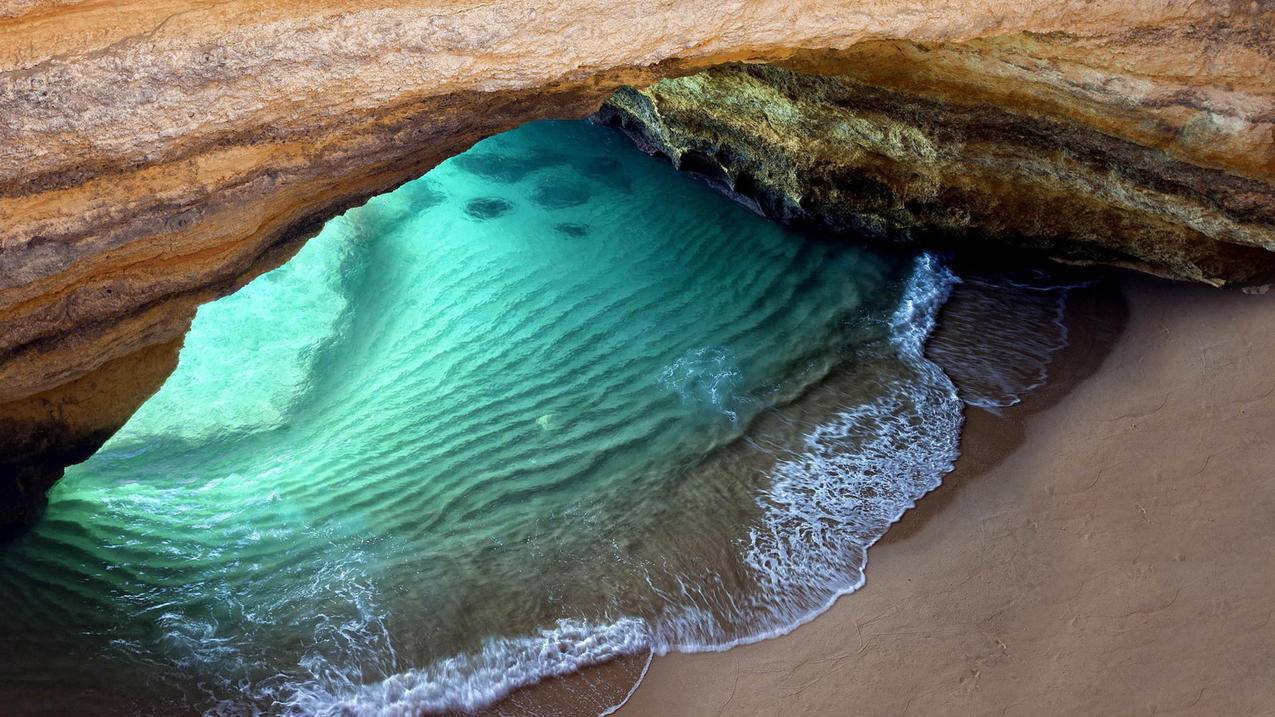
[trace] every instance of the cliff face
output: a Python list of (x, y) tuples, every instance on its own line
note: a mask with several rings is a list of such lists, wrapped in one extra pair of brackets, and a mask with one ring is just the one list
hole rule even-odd
[[(735, 184), (747, 167), (759, 192), (818, 221), (920, 230), (984, 229), (1010, 240), (1016, 232), (1087, 258), (1124, 261), (1200, 279), (1257, 275), (1268, 248), (1274, 154), (1274, 2), (1123, 0), (1073, 5), (1042, 0), (892, 0), (858, 8), (830, 0), (631, 0), (627, 2), (424, 2), (12, 0), (0, 6), (0, 528), (28, 524), (64, 465), (90, 455), (165, 378), (196, 308), (286, 259), (326, 218), (416, 176), (484, 136), (541, 117), (585, 117), (613, 90), (735, 61), (775, 61), (827, 79), (736, 68), (687, 82), (706, 115), (672, 112), (678, 91), (633, 98), (677, 157), (685, 146), (728, 169)], [(861, 151), (844, 166), (800, 160), (802, 140)], [(734, 130), (723, 123), (732, 97), (776, 99), (774, 107), (750, 107)], [(861, 138), (847, 143), (800, 127), (831, 122)], [(648, 112), (653, 109), (712, 129), (676, 132)], [(1075, 219), (1043, 222), (1049, 206)], [(1107, 246), (1112, 227), (1132, 232)], [(1035, 231), (1016, 211), (1052, 228)], [(1031, 191), (1004, 188), (1028, 176)], [(755, 131), (762, 118), (776, 129), (770, 136)]]
[[(628, 131), (643, 147), (669, 155), (679, 166), (709, 176), (724, 190), (776, 220), (825, 232), (991, 249), (997, 244), (1043, 251), (1062, 261), (1122, 265), (1161, 275), (1211, 283), (1266, 283), (1275, 275), (1275, 167), (1272, 163), (1272, 113), (1243, 114), (1233, 78), (1225, 88), (1200, 85), (1183, 72), (1131, 91), (1134, 80), (1078, 64), (1099, 52), (1073, 57), (1093, 40), (1065, 33), (980, 39), (958, 45), (888, 41), (866, 42), (844, 52), (792, 58), (785, 65), (734, 65), (620, 92), (606, 104), (598, 117)], [(1136, 33), (1123, 38), (1122, 51), (1152, 54), (1185, 45), (1184, 38), (1208, 38), (1216, 47), (1235, 27), (1226, 21), (1176, 32)], [(1275, 23), (1242, 36), (1255, 49), (1275, 49)], [(1235, 101), (1231, 114), (1201, 109), (1210, 98)]]

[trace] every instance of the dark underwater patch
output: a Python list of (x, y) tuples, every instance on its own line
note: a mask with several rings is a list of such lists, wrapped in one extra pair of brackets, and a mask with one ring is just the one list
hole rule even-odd
[(413, 210), (420, 211), (431, 208), (443, 202), (448, 197), (445, 193), (430, 182), (424, 180), (420, 180), (406, 185), (397, 191), (401, 194), (406, 195), (409, 204)]
[(632, 191), (632, 182), (622, 162), (611, 157), (601, 156), (588, 157), (580, 162), (579, 169), (582, 174), (592, 180), (618, 190), (628, 193)]
[(513, 204), (507, 200), (488, 197), (473, 199), (466, 203), (464, 210), (467, 215), (477, 220), (484, 221), (496, 218), (505, 214), (513, 209)]
[(507, 155), (488, 152), (484, 153), (463, 154), (453, 159), (454, 163), (465, 171), (491, 181), (503, 183), (513, 183), (521, 180), (531, 173), (542, 167), (543, 163), (536, 158), (527, 156)]
[(590, 231), (589, 225), (578, 223), (559, 223), (554, 226), (555, 230), (564, 235), (575, 238), (583, 237), (588, 235)]
[(539, 206), (549, 209), (557, 209), (580, 205), (588, 201), (591, 192), (586, 185), (570, 182), (572, 183), (549, 183), (541, 184), (535, 191), (533, 199)]

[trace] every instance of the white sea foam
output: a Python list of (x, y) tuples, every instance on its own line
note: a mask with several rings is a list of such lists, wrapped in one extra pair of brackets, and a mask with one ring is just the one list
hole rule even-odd
[(294, 685), (282, 714), (354, 717), (415, 717), (422, 713), (477, 709), (496, 702), (518, 688), (621, 657), (649, 651), (650, 638), (646, 622), (634, 617), (603, 624), (565, 619), (533, 636), (488, 639), (477, 653), (453, 656), (421, 669), (412, 669), (340, 694), (319, 680)]
[(690, 350), (664, 369), (660, 377), (661, 384), (678, 394), (684, 401), (701, 405), (727, 416), (733, 423), (739, 419), (734, 404), (739, 398), (734, 394), (741, 375), (733, 353), (725, 347), (708, 347), (698, 347)]
[(913, 376), (891, 382), (874, 402), (849, 408), (807, 434), (801, 452), (775, 466), (772, 485), (760, 498), (765, 519), (752, 533), (745, 562), (757, 572), (764, 587), (756, 599), (771, 619), (755, 640), (785, 633), (825, 611), (837, 598), (862, 586), (868, 548), (924, 494), (938, 486), (957, 458), (962, 412), (953, 384), (940, 369), (923, 356), (924, 343), (955, 278), (930, 255), (920, 256), (901, 304), (892, 321), (892, 340), (913, 371)]
[[(923, 346), (955, 278), (931, 256), (920, 256), (892, 325), (894, 346), (913, 373), (889, 383), (875, 402), (848, 408), (806, 435), (799, 451), (775, 465), (770, 486), (758, 498), (763, 520), (752, 530), (744, 559), (761, 591), (727, 610), (731, 619), (745, 622), (746, 632), (724, 630), (714, 612), (696, 604), (704, 589), (681, 582), (675, 594), (663, 594), (672, 603), (654, 620), (626, 616), (610, 622), (563, 620), (530, 636), (489, 638), (477, 652), (459, 655), (362, 685), (323, 674), (276, 689), (277, 704), (286, 715), (413, 716), (428, 712), (478, 709), (498, 701), (516, 689), (625, 656), (645, 653), (720, 650), (786, 633), (825, 610), (836, 598), (861, 586), (867, 550), (922, 495), (937, 486), (956, 460), (962, 409), (954, 387), (941, 370), (923, 356)], [(719, 410), (726, 391), (721, 379), (731, 373), (729, 357), (702, 349), (670, 367), (663, 379), (686, 398), (711, 401)]]

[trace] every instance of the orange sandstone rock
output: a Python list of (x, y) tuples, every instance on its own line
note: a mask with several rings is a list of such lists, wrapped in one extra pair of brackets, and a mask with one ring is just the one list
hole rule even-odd
[[(1112, 0), (1084, 4), (1046, 0), (894, 0), (858, 5), (829, 0), (660, 0), (531, 2), (254, 0), (7, 0), (0, 10), (0, 527), (28, 523), (62, 464), (90, 454), (161, 381), (196, 308), (283, 261), (329, 217), (420, 174), (484, 136), (537, 118), (586, 116), (620, 85), (640, 85), (732, 61), (781, 62), (936, 104), (973, 103), (1121, 142), (1135, 157), (1143, 150), (1256, 189), (1209, 209), (1208, 187), (1193, 208), (1167, 218), (1174, 237), (1248, 200), (1250, 216), (1264, 217), (1275, 170), (1275, 52), (1271, 51), (1272, 1)], [(1011, 162), (1033, 143), (1001, 141), (993, 132), (977, 153)], [(1233, 238), (1261, 253), (1273, 248), (1262, 226), (1237, 221)], [(1063, 147), (1052, 156), (1061, 165), (1071, 160)]]

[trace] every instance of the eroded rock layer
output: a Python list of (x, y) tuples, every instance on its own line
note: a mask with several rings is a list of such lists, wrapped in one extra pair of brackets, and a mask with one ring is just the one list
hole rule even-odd
[[(724, 190), (776, 220), (822, 232), (973, 247), (992, 243), (1039, 250), (1063, 261), (1122, 265), (1157, 274), (1215, 284), (1269, 282), (1275, 274), (1275, 195), (1270, 158), (1269, 116), (1256, 122), (1268, 135), (1229, 132), (1242, 123), (1214, 112), (1195, 117), (1170, 132), (1168, 119), (1199, 95), (1186, 87), (1160, 89), (1172, 99), (1157, 95), (1127, 98), (1121, 110), (1138, 118), (1127, 127), (1099, 123), (1107, 117), (1095, 109), (1088, 118), (1077, 107), (1094, 88), (1092, 76), (1081, 82), (1062, 64), (1007, 82), (1028, 64), (1029, 53), (1060, 55), (1058, 45), (1076, 41), (1069, 35), (1001, 38), (955, 46), (894, 42), (864, 43), (846, 52), (789, 60), (789, 67), (736, 64), (617, 93), (598, 114), (601, 120), (621, 126), (646, 148), (668, 155), (681, 167), (708, 176)], [(1071, 106), (1050, 106), (1061, 92), (1076, 95)], [(1228, 145), (1238, 161), (1228, 165), (1220, 155)], [(1265, 47), (1275, 35), (1260, 35)]]
[[(196, 308), (284, 260), (327, 218), (422, 173), (481, 137), (537, 118), (586, 116), (615, 90), (734, 61), (779, 62), (803, 72), (731, 69), (698, 80), (710, 133), (669, 131), (663, 146), (681, 158), (690, 148), (727, 170), (738, 191), (742, 169), (764, 155), (776, 176), (752, 169), (758, 195), (823, 223), (903, 232), (983, 230), (1010, 241), (1018, 233), (1067, 257), (1120, 262), (1203, 280), (1255, 278), (1270, 247), (1270, 187), (1275, 169), (1274, 2), (1128, 0), (1075, 4), (1036, 0), (893, 0), (856, 8), (828, 0), (563, 2), (299, 1), (18, 0), (0, 5), (0, 487), (0, 528), (29, 522), (62, 465), (91, 453), (161, 382)], [(750, 108), (734, 129), (719, 121), (734, 89), (715, 84), (729, 77), (776, 104)], [(805, 140), (815, 147), (860, 147), (839, 176), (791, 150)], [(839, 145), (803, 123), (843, 122), (858, 144)], [(670, 91), (648, 106), (695, 122)], [(1070, 217), (1046, 222), (1047, 207)], [(763, 116), (774, 133), (754, 132)]]

